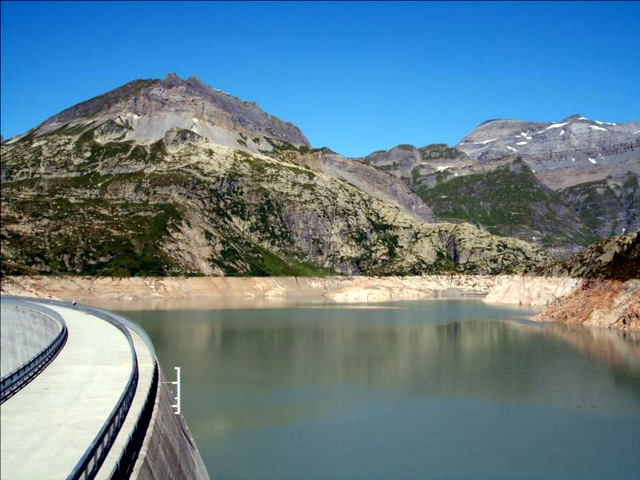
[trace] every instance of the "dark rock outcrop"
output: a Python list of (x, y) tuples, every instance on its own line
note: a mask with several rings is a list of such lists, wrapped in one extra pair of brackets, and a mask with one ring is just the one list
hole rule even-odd
[(640, 331), (640, 232), (630, 235), (614, 236), (591, 246), (584, 251), (563, 262), (558, 262), (536, 272), (548, 275), (568, 275), (584, 279), (580, 287), (567, 296), (560, 299), (551, 305), (533, 320), (578, 324), (624, 330)]
[(640, 279), (640, 232), (632, 234), (617, 236), (613, 236), (591, 246), (567, 260), (557, 262), (550, 266), (537, 270), (537, 273), (554, 276), (565, 275), (582, 278), (591, 278), (622, 281)]

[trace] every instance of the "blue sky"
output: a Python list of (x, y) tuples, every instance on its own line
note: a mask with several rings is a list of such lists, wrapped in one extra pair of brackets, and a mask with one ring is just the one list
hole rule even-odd
[(246, 100), (255, 101), (267, 112), (298, 125), (314, 146), (328, 146), (347, 156), (358, 156), (406, 142), (419, 146), (437, 142), (454, 144), (482, 121), (498, 117), (554, 122), (577, 112), (598, 120), (622, 122), (640, 119), (640, 2), (484, 2), (366, 3), (263, 2), (241, 3), (101, 2), (37, 3), (1, 2), (1, 131), (5, 138), (26, 131), (57, 112), (137, 78), (161, 78), (171, 71), (185, 78), (195, 74), (206, 83)]

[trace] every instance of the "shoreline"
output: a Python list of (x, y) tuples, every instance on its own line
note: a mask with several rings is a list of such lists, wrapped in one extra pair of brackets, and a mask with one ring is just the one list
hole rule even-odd
[(83, 302), (100, 308), (123, 310), (144, 308), (150, 310), (268, 308), (307, 306), (349, 305), (361, 308), (379, 308), (383, 302), (429, 299), (475, 298), (491, 304), (540, 307), (541, 312), (530, 319), (534, 321), (574, 324), (628, 331), (640, 331), (640, 280), (616, 281), (553, 276), (503, 275), (433, 275), (429, 276), (383, 277), (346, 276), (342, 277), (136, 277), (10, 276), (2, 278), (0, 291), (5, 295), (27, 296)]
[(565, 277), (539, 277), (515, 275), (435, 275), (431, 276), (389, 277), (189, 277), (91, 277), (7, 276), (2, 279), (1, 289), (4, 294), (19, 295), (44, 296), (66, 300), (87, 301), (117, 301), (171, 299), (204, 299), (241, 302), (245, 300), (278, 300), (335, 303), (343, 304), (358, 303), (374, 303), (398, 300), (412, 300), (434, 298), (478, 298), (490, 303), (545, 306), (570, 293), (579, 286), (581, 280)]

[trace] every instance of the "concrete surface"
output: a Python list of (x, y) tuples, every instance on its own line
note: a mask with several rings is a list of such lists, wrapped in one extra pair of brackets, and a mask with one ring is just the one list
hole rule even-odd
[[(135, 428), (137, 421), (148, 395), (153, 378), (153, 372), (155, 360), (151, 353), (144, 342), (134, 331), (129, 329), (133, 340), (138, 360), (139, 377), (138, 384), (132, 404), (125, 420), (102, 466), (96, 475), (96, 479), (108, 479), (110, 473), (115, 466), (130, 435)], [(150, 430), (147, 430), (147, 435), (149, 435)]]
[[(17, 394), (0, 406), (1, 437), (0, 450), (0, 477), (10, 479), (33, 479), (66, 478), (88, 447), (106, 421), (127, 383), (132, 366), (129, 345), (124, 335), (116, 328), (107, 322), (90, 314), (72, 308), (46, 305), (62, 315), (69, 331), (68, 340), (61, 352), (43, 372)], [(173, 398), (166, 385), (159, 383), (152, 417), (131, 478), (136, 479), (209, 479), (206, 468), (183, 417), (175, 414), (171, 406)], [(140, 336), (129, 328), (138, 359), (139, 379), (133, 402), (125, 420), (97, 475), (96, 479), (108, 479), (135, 427), (151, 386), (155, 361), (155, 355)], [(12, 338), (24, 337), (23, 343), (46, 346), (58, 332), (44, 327), (23, 331), (19, 321), (5, 332), (8, 346)], [(9, 316), (23, 319), (25, 312), (11, 312)]]
[[(138, 461), (130, 478), (141, 480), (160, 480), (187, 479), (198, 480), (210, 478), (199, 451), (182, 415), (176, 415), (171, 405), (174, 401), (173, 395), (165, 384), (159, 383), (156, 403), (150, 425)], [(166, 381), (161, 373), (160, 381)]]
[(23, 365), (43, 351), (56, 337), (62, 329), (60, 323), (53, 318), (43, 313), (25, 308), (21, 306), (9, 303), (2, 303), (0, 313), (0, 377), (4, 377)]
[(0, 448), (0, 477), (4, 479), (33, 479), (66, 478), (104, 424), (126, 386), (132, 367), (130, 348), (125, 336), (117, 328), (98, 318), (71, 308), (48, 306), (63, 315), (69, 331), (67, 343), (50, 365), (17, 394), (0, 406), (1, 437)]

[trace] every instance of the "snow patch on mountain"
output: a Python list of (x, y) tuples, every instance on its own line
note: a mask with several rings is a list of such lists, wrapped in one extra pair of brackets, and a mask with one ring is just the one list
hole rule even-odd
[(570, 123), (571, 122), (565, 122), (561, 123), (555, 123), (544, 129), (546, 130), (553, 129), (562, 127)]

